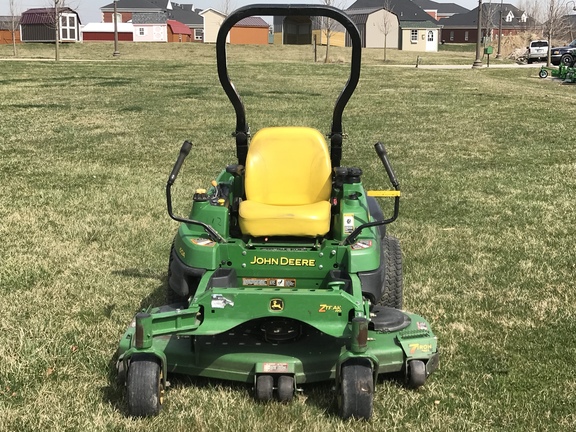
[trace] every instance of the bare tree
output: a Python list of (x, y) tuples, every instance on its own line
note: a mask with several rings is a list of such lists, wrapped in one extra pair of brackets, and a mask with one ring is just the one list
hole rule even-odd
[(59, 43), (60, 45), (60, 19), (61, 7), (63, 6), (64, 0), (53, 0), (54, 7), (53, 22), (55, 34), (55, 61), (60, 61)]
[[(329, 56), (330, 40), (332, 36), (341, 26), (337, 21), (327, 17), (321, 17), (320, 19), (321, 33), (325, 36), (326, 44), (326, 49), (324, 62), (327, 63), (329, 60)], [(342, 1), (334, 0), (322, 0), (321, 3), (327, 6), (330, 6), (342, 9), (344, 4)]]
[(11, 26), (10, 30), (12, 38), (13, 51), (14, 57), (17, 57), (18, 52), (17, 54), (16, 34), (19, 24), (20, 20), (18, 16), (19, 14), (18, 8), (16, 0), (9, 0), (9, 6), (11, 18)]
[(548, 41), (549, 49), (548, 51), (547, 66), (551, 66), (552, 40), (565, 32), (569, 29), (569, 22), (567, 18), (567, 6), (564, 0), (548, 0), (543, 11), (544, 25), (544, 35)]
[(234, 10), (236, 9), (234, 2), (235, 1), (229, 0), (221, 0), (219, 4), (220, 10), (222, 12), (227, 16), (228, 15)]
[(384, 62), (387, 61), (387, 37), (396, 22), (397, 18), (393, 13), (393, 6), (391, 0), (383, 0), (383, 13), (382, 20), (378, 23), (378, 27), (379, 31), (383, 34), (384, 38), (383, 53), (383, 58)]

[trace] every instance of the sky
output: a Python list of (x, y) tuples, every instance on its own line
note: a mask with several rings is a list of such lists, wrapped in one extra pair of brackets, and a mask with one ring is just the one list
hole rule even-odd
[[(101, 22), (101, 16), (100, 7), (112, 3), (112, 0), (66, 0), (67, 5), (78, 12), (80, 16), (80, 21), (84, 24), (91, 22)], [(317, 0), (301, 0), (297, 1), (283, 0), (231, 0), (232, 7), (235, 8), (248, 4), (257, 3), (274, 3), (278, 4), (295, 3), (322, 3)], [(54, 2), (50, 0), (15, 0), (15, 4), (20, 13), (28, 9), (38, 7), (49, 7)], [(185, 4), (194, 4), (196, 8), (203, 9), (209, 7), (217, 9), (224, 2), (217, 0), (181, 0), (175, 2)], [(478, 4), (478, 0), (434, 0), (440, 3), (456, 3), (468, 9), (474, 9)], [(10, 15), (9, 0), (0, 0), (0, 16)], [(354, 0), (344, 1), (346, 7), (354, 2)]]

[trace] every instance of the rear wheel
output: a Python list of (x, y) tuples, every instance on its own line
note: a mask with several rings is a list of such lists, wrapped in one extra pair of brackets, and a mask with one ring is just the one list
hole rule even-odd
[(356, 419), (363, 419), (367, 420), (371, 417), (373, 409), (373, 403), (374, 383), (373, 379), (372, 368), (366, 364), (350, 363), (342, 365), (339, 399), (339, 414), (344, 420), (352, 417)]
[[(376, 221), (384, 221), (384, 215), (382, 210), (375, 198), (371, 196), (367, 197), (367, 202), (370, 214), (372, 218)], [(386, 225), (379, 225), (378, 228), (381, 239), (386, 235)]]
[(392, 236), (385, 236), (382, 241), (382, 252), (384, 255), (384, 275), (383, 294), (378, 304), (383, 306), (401, 309), (403, 304), (403, 284), (402, 257), (400, 245), (398, 239)]
[(165, 296), (166, 304), (187, 304), (188, 300), (188, 296), (183, 296), (175, 292), (170, 285), (170, 281), (172, 276), (171, 266), (172, 267), (174, 248), (174, 244), (173, 242), (170, 251), (168, 270), (167, 283), (165, 292)]
[(153, 356), (139, 356), (132, 359), (128, 370), (126, 382), (128, 410), (130, 415), (140, 417), (154, 416), (158, 414), (163, 403), (164, 391), (162, 376), (162, 372), (159, 360)]

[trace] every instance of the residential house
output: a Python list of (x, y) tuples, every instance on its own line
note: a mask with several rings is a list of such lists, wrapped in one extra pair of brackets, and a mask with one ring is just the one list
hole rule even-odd
[(267, 45), (269, 42), (269, 25), (265, 20), (260, 17), (248, 17), (241, 20), (235, 25), (234, 25), (230, 31), (230, 44), (244, 44)]
[(558, 27), (561, 27), (554, 36), (553, 46), (560, 46), (566, 44), (566, 45), (575, 39), (576, 39), (576, 14), (571, 14), (563, 16), (563, 21), (564, 25)]
[[(487, 36), (493, 38), (497, 38), (499, 29), (501, 22), (502, 36), (513, 35), (524, 32), (531, 29), (537, 29), (539, 26), (533, 18), (527, 16), (526, 12), (515, 7), (514, 5), (506, 3), (486, 3), (482, 5), (482, 12), (481, 33), (483, 38)], [(442, 41), (446, 43), (476, 43), (477, 39), (478, 19), (478, 7), (468, 12), (454, 15), (442, 21), (443, 26), (442, 33)]]
[[(21, 21), (21, 38), (22, 42), (54, 42), (56, 39), (56, 8), (34, 8), (26, 11), (22, 14)], [(76, 42), (80, 40), (80, 19), (78, 13), (68, 7), (58, 8), (58, 18), (60, 22), (58, 38), (60, 42)]]
[(450, 17), (456, 14), (461, 14), (469, 12), (469, 10), (457, 4), (453, 3), (440, 3), (430, 0), (412, 0), (413, 2), (431, 16), (434, 20), (439, 21)]
[(20, 16), (11, 17), (13, 16), (0, 16), (0, 44), (13, 44), (13, 36), (12, 32), (14, 31), (14, 37), (16, 43), (21, 43), (20, 36), (20, 30), (19, 26), (20, 22)]
[[(409, 51), (434, 52), (438, 50), (439, 35), (441, 26), (431, 16), (410, 0), (390, 0), (384, 9), (382, 0), (357, 0), (346, 12), (355, 23), (359, 29), (363, 46), (367, 48), (383, 48), (386, 39), (386, 47)], [(351, 43), (347, 39), (347, 44)]]
[[(206, 8), (198, 14), (203, 17), (204, 35), (204, 43), (215, 43), (216, 41), (219, 29), (226, 17), (224, 13), (212, 8)], [(230, 32), (227, 38), (227, 42), (230, 42)]]
[[(166, 8), (161, 6), (152, 1), (146, 0), (118, 0), (116, 4), (117, 22), (131, 22), (134, 13), (164, 13)], [(100, 8), (102, 15), (102, 22), (106, 22), (110, 23), (114, 22), (113, 18), (114, 10), (114, 2), (111, 3)], [(168, 5), (165, 1), (164, 7)]]
[(193, 42), (203, 42), (204, 21), (202, 16), (199, 15), (200, 9), (195, 9), (193, 4), (180, 4), (172, 2), (172, 10), (167, 11), (169, 20), (175, 20), (187, 26), (192, 32), (192, 36), (191, 38)]

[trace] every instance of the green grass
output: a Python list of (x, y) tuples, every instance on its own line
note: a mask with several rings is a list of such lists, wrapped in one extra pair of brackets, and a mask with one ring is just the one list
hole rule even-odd
[[(174, 376), (160, 417), (143, 421), (126, 418), (123, 389), (114, 380), (113, 357), (120, 336), (138, 308), (161, 302), (165, 285), (169, 248), (177, 225), (166, 216), (164, 184), (184, 138), (195, 144), (175, 187), (175, 207), (180, 214), (187, 209), (193, 188), (206, 186), (225, 164), (234, 162), (233, 111), (217, 81), (212, 47), (163, 46), (163, 52), (126, 52), (118, 61), (54, 62), (35, 61), (1, 62), (0, 115), (0, 293), (2, 300), (0, 332), (0, 430), (35, 431), (39, 430), (344, 431), (416, 430), (421, 431), (510, 431), (575, 430), (576, 426), (576, 375), (574, 335), (576, 331), (575, 248), (576, 149), (571, 132), (575, 112), (573, 87), (537, 78), (537, 69), (430, 70), (381, 67), (368, 50), (360, 84), (343, 116), (347, 134), (343, 163), (363, 167), (366, 187), (377, 188), (388, 184), (371, 144), (380, 139), (385, 143), (403, 189), (400, 219), (389, 228), (402, 242), (405, 267), (405, 307), (430, 319), (440, 340), (441, 368), (419, 392), (407, 390), (393, 380), (381, 380), (376, 390), (374, 419), (368, 423), (343, 422), (337, 417), (331, 384), (311, 385), (290, 405), (254, 403), (248, 386)], [(298, 48), (230, 47), (230, 73), (243, 97), (253, 131), (269, 125), (308, 125), (328, 132), (333, 103), (347, 77), (347, 63), (312, 64), (309, 51)], [(95, 46), (103, 56), (110, 51), (103, 45)]]

